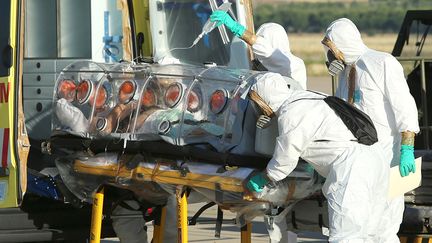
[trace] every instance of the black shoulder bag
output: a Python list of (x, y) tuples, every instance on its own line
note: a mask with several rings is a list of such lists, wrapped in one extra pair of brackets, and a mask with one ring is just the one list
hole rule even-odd
[[(327, 96), (321, 93), (309, 90), (308, 91), (310, 92), (324, 96), (325, 96), (324, 100), (327, 104), (341, 119), (346, 126), (352, 133), (359, 143), (366, 145), (371, 145), (377, 142), (378, 138), (376, 129), (372, 121), (368, 115), (352, 105), (340, 98), (333, 96)], [(314, 100), (314, 98), (301, 98), (300, 100)], [(299, 101), (296, 100), (292, 102)]]
[(329, 106), (341, 119), (347, 127), (357, 139), (359, 143), (367, 145), (372, 145), (378, 141), (377, 132), (375, 127), (372, 121), (368, 115), (363, 112), (347, 102), (337, 97), (333, 96), (328, 96), (323, 99)]

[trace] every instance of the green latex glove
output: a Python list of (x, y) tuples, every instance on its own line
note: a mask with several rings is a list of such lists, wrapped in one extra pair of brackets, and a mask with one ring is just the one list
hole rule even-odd
[(311, 166), (313, 165), (307, 164), (305, 168), (305, 170), (308, 174), (312, 176), (314, 173), (314, 168)]
[(210, 17), (211, 22), (217, 22), (217, 26), (224, 24), (232, 33), (238, 37), (242, 36), (246, 29), (246, 28), (232, 19), (230, 15), (226, 12), (218, 10), (214, 11)]
[(261, 192), (266, 184), (269, 183), (268, 179), (265, 177), (263, 173), (259, 173), (251, 178), (250, 179), (247, 183), (246, 187), (252, 192)]
[(408, 145), (401, 145), (401, 150), (400, 148), (401, 153), (400, 158), (400, 173), (402, 177), (406, 176), (411, 172), (413, 172), (414, 173), (416, 169), (415, 165), (414, 150), (414, 146)]

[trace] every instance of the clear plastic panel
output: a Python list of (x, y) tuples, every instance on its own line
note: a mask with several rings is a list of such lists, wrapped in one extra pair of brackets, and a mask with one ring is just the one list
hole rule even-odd
[(138, 112), (138, 116), (135, 125), (135, 138), (142, 139), (156, 135), (168, 142), (174, 144), (181, 144), (183, 118), (187, 92), (193, 81), (192, 77), (188, 77), (157, 75), (152, 75), (147, 84), (141, 93), (141, 104)]
[(247, 79), (252, 76), (257, 72), (251, 70), (241, 69), (231, 69), (224, 67), (214, 66), (216, 67), (210, 67), (206, 69), (205, 69), (200, 73), (200, 77), (208, 79), (219, 80), (234, 82), (238, 82), (236, 83), (239, 84), (244, 80), (248, 80)]
[(198, 75), (204, 71), (202, 70), (206, 70), (201, 66), (190, 65), (184, 64), (177, 64), (163, 65), (155, 64), (151, 66), (151, 73), (155, 75), (172, 76), (182, 76), (193, 77)]
[(211, 144), (216, 148), (220, 147), (221, 140), (225, 132), (225, 119), (227, 112), (228, 103), (231, 95), (237, 86), (236, 82), (222, 81), (198, 78), (189, 89), (187, 95), (186, 109), (182, 131), (184, 143), (193, 143), (206, 142)]
[(146, 141), (151, 140), (164, 140), (172, 144), (179, 145), (203, 143), (208, 143), (212, 145), (219, 151), (227, 151), (241, 144), (238, 153), (253, 154), (254, 148), (248, 145), (249, 142), (253, 144), (255, 131), (254, 125), (256, 120), (252, 110), (248, 108), (248, 101), (246, 94), (250, 86), (254, 81), (255, 72), (247, 70), (233, 70), (216, 67), (201, 67), (186, 65), (145, 65), (125, 63), (115, 64), (101, 64), (90, 62), (79, 62), (71, 65), (62, 72), (57, 82), (54, 96), (55, 110), (55, 116), (53, 122), (53, 129), (80, 135), (86, 137), (104, 137), (121, 138)]
[(55, 131), (59, 130), (77, 134), (86, 137), (90, 130), (90, 122), (92, 118), (93, 107), (88, 104), (93, 103), (97, 103), (101, 106), (105, 105), (97, 102), (97, 98), (95, 99), (94, 93), (98, 88), (98, 82), (105, 78), (105, 67), (106, 66), (90, 62), (78, 62), (70, 65), (60, 74), (54, 87), (53, 102), (54, 112), (52, 129)]
[(53, 131), (62, 131), (86, 137), (103, 136), (110, 136), (117, 137), (130, 133), (131, 128), (130, 123), (135, 112), (139, 92), (135, 91), (142, 85), (143, 87), (146, 74), (146, 66), (140, 65), (133, 66), (129, 64), (102, 64), (85, 61), (70, 64), (60, 75), (55, 86), (53, 98), (54, 106)]

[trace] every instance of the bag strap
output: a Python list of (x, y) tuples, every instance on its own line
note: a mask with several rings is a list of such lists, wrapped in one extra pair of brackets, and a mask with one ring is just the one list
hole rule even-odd
[(290, 104), (298, 101), (305, 100), (322, 100), (327, 97), (328, 97), (327, 95), (319, 92), (310, 90), (306, 90), (306, 91), (320, 95), (324, 96), (324, 98), (301, 98), (294, 100), (288, 103)]

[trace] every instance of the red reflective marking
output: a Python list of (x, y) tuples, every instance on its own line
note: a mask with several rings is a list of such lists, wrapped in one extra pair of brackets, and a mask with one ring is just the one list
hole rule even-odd
[(8, 92), (9, 84), (7, 87), (5, 83), (0, 83), (0, 103), (7, 103), (8, 101)]
[(4, 168), (8, 167), (7, 166), (8, 160), (7, 162), (8, 157), (8, 153), (9, 135), (9, 128), (4, 128), (3, 138), (2, 155), (2, 167)]

